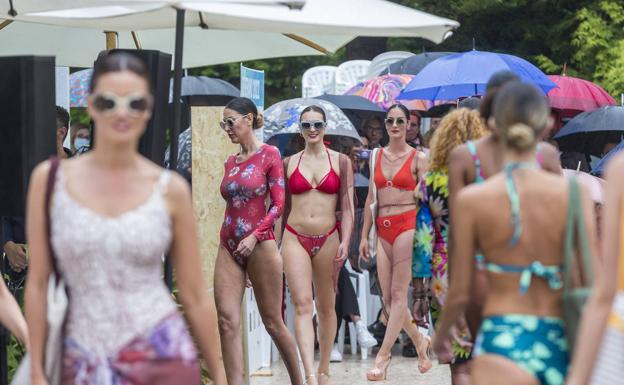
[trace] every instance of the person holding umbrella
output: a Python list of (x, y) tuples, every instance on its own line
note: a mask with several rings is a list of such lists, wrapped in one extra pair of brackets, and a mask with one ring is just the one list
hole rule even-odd
[[(410, 112), (405, 106), (397, 104), (390, 107), (385, 122), (386, 130), (390, 138), (388, 146), (374, 151), (371, 163), (371, 176), (366, 204), (359, 251), (360, 257), (367, 261), (371, 258), (369, 247), (369, 233), (374, 219), (380, 239), (377, 248), (377, 265), (379, 278), (385, 309), (389, 315), (384, 339), (376, 357), (374, 368), (367, 372), (367, 380), (372, 381), (385, 380), (391, 357), (391, 350), (402, 328), (406, 331), (417, 348), (420, 372), (425, 373), (433, 366), (429, 358), (430, 340), (421, 334), (413, 323), (407, 304), (407, 292), (411, 277), (411, 259), (417, 212), (416, 190), (417, 182), (428, 169), (428, 160), (424, 154), (410, 147), (406, 141), (406, 133), (410, 120)], [(373, 200), (379, 208), (374, 213), (370, 206)]]
[[(326, 384), (329, 378), (329, 363), (337, 325), (335, 303), (338, 274), (348, 255), (354, 220), (354, 203), (353, 170), (350, 159), (345, 155), (326, 148), (324, 141), (324, 133), (327, 122), (325, 110), (314, 104), (303, 109), (300, 118), (301, 135), (305, 141), (305, 149), (283, 160), (286, 176), (286, 207), (283, 219), (284, 227), (281, 242), (281, 250), (285, 264), (285, 272), (295, 309), (295, 332), (305, 372), (305, 383), (309, 385)], [(314, 355), (313, 296), (319, 321), (320, 362), (316, 374), (313, 367)], [(361, 324), (361, 333), (366, 332), (366, 326)], [(337, 211), (341, 214), (341, 221), (337, 222)]]

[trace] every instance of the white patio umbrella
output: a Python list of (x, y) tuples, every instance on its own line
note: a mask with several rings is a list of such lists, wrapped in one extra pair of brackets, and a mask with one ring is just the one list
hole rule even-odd
[(87, 11), (91, 18), (98, 12), (100, 17), (108, 17), (116, 15), (127, 14), (129, 10), (123, 11), (123, 8), (134, 5), (145, 5), (150, 8), (155, 9), (168, 7), (169, 8), (178, 7), (183, 3), (199, 2), (222, 3), (261, 4), (284, 4), (299, 8), (305, 4), (305, 0), (187, 0), (183, 1), (171, 0), (3, 0), (0, 4), (0, 15), (10, 17), (26, 15), (33, 16), (39, 13), (47, 12), (51, 14), (58, 12), (57, 17), (66, 17), (63, 12)]
[[(0, 16), (5, 11), (10, 19), (44, 24), (104, 31), (131, 31), (155, 29), (168, 29), (159, 41), (168, 41), (172, 34), (171, 28), (175, 26), (173, 102), (172, 153), (177, 154), (177, 137), (180, 131), (180, 94), (185, 26), (197, 27), (229, 31), (253, 31), (246, 39), (254, 45), (267, 36), (259, 36), (257, 32), (281, 34), (324, 53), (332, 52), (340, 46), (326, 48), (313, 40), (322, 40), (322, 35), (339, 35), (333, 43), (341, 39), (345, 44), (357, 36), (404, 36), (423, 37), (437, 42), (442, 41), (449, 30), (458, 26), (457, 22), (421, 12), (382, 0), (309, 0), (301, 11), (294, 11), (287, 7), (277, 5), (243, 4), (239, 2), (254, 4), (255, 0), (220, 0), (156, 1), (52, 0), (1, 0), (4, 8), (0, 8)], [(4, 44), (0, 41), (0, 56), (19, 46), (29, 46), (44, 36), (25, 34), (31, 29), (26, 29), (20, 34), (16, 30), (16, 37), (9, 40), (14, 44)], [(58, 48), (73, 39), (81, 38), (76, 31), (69, 29), (65, 39), (57, 39), (52, 46)], [(280, 45), (273, 45), (274, 56), (284, 56)], [(194, 11), (185, 22), (185, 10)], [(139, 38), (134, 34), (134, 42), (138, 46), (143, 37)], [(177, 157), (172, 157), (171, 168), (175, 169)], [(7, 22), (0, 21), (0, 28), (8, 29)], [(216, 40), (222, 48), (227, 40)], [(272, 2), (282, 4), (290, 0), (276, 0)], [(140, 32), (149, 41), (149, 32)], [(233, 45), (234, 49), (243, 50), (240, 46)], [(206, 50), (206, 56), (210, 56), (211, 50)], [(171, 13), (175, 8), (175, 20)], [(70, 51), (75, 55), (79, 50)], [(268, 0), (258, 0), (264, 4)], [(0, 39), (4, 33), (0, 29)]]
[[(184, 43), (185, 49), (182, 59), (182, 68), (188, 68), (276, 57), (315, 55), (321, 55), (334, 52), (352, 40), (354, 36), (314, 34), (290, 37), (280, 33), (220, 30), (186, 26), (184, 33)], [(55, 56), (57, 65), (73, 67), (91, 67), (99, 52), (106, 48), (106, 36), (102, 29), (65, 27), (16, 21), (0, 29), (0, 56), (33, 54)], [(174, 28), (133, 31), (117, 31), (117, 48), (136, 49), (138, 43), (142, 49), (152, 49), (170, 53), (174, 53)], [(197, 13), (189, 13), (189, 19), (197, 17)]]

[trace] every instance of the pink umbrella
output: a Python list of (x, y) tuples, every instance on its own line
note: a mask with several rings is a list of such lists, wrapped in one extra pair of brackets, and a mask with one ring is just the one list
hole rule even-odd
[[(414, 75), (404, 75), (406, 74), (396, 75), (393, 74), (389, 75), (383, 75), (360, 83), (353, 87), (344, 94), (349, 95), (355, 95), (363, 97), (376, 104), (386, 110), (393, 104), (397, 103), (396, 98), (401, 92), (406, 85), (410, 82)], [(435, 104), (431, 102), (422, 100), (403, 100), (399, 102), (412, 110), (426, 111)]]
[(592, 200), (596, 203), (604, 204), (604, 192), (606, 181), (603, 179), (584, 172), (568, 169), (563, 169), (564, 176), (568, 177), (576, 177), (580, 183), (584, 184), (589, 189)]
[(591, 82), (574, 77), (554, 75), (549, 75), (549, 77), (558, 87), (549, 91), (548, 96), (552, 108), (557, 110), (582, 112), (596, 109), (606, 105), (615, 105), (616, 101), (603, 89), (599, 86)]

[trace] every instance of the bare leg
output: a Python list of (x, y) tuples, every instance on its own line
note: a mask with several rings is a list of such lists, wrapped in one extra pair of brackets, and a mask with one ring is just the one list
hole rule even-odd
[(392, 246), (382, 240), (383, 249), (388, 258), (378, 258), (378, 272), (384, 298), (384, 305), (389, 315), (384, 340), (377, 354), (382, 360), (391, 355), (391, 349), (399, 334), (401, 329), (405, 328), (408, 333), (412, 335), (420, 357), (426, 356), (422, 349), (426, 347), (418, 330), (411, 322), (411, 318), (407, 305), (407, 292), (409, 283), (411, 279), (411, 250), (414, 231), (406, 231), (399, 235)]
[(470, 364), (467, 362), (461, 362), (463, 363), (450, 364), (451, 373), (452, 385), (470, 385)]
[(281, 318), (282, 310), (283, 263), (275, 242), (270, 240), (258, 244), (249, 259), (247, 269), (256, 297), (260, 314), (265, 327), (275, 343), (283, 359), (289, 373), (291, 385), (301, 385), (303, 381), (298, 364), (298, 358), (296, 342)]
[(284, 268), (295, 310), (295, 334), (304, 369), (304, 375), (308, 385), (313, 385), (317, 384), (314, 369), (314, 346), (315, 334), (312, 320), (313, 314), (312, 263), (308, 254), (299, 243), (296, 237), (286, 230), (283, 235), (282, 247), (281, 251), (284, 259)]
[(243, 370), (243, 361), (242, 340), (240, 331), (241, 321), (241, 304), (245, 287), (245, 274), (241, 268), (223, 247), (220, 247), (216, 261), (214, 279), (215, 297), (223, 358), (228, 385), (244, 385)]
[(330, 356), (336, 334), (337, 322), (335, 307), (335, 302), (336, 294), (333, 287), (332, 273), (334, 268), (334, 263), (339, 243), (338, 233), (334, 232), (327, 240), (322, 248), (312, 260), (315, 292), (318, 318), (319, 322), (319, 336), (320, 358), (318, 369), (319, 376), (318, 380), (320, 384), (325, 384), (328, 380)]
[(471, 371), (472, 382), (476, 385), (497, 385), (501, 384), (510, 385), (541, 385), (538, 379), (503, 356), (487, 355), (488, 354), (478, 357), (473, 360)]

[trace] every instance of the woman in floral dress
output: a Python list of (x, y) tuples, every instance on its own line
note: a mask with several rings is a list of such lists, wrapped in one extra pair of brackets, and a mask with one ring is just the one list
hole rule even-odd
[[(420, 207), (415, 238), (413, 261), (413, 285), (416, 290), (429, 280), (432, 299), (428, 310), (417, 306), (414, 319), (421, 320), (426, 319), (426, 311), (430, 310), (434, 325), (439, 318), (444, 305), (448, 289), (447, 258), (449, 218), (448, 201), (448, 160), (452, 149), (466, 141), (478, 139), (487, 133), (478, 112), (462, 108), (449, 113), (442, 121), (432, 140), (431, 151), (431, 167), (420, 182), (419, 189)], [(462, 383), (456, 375), (456, 367), (466, 360), (471, 352), (469, 333), (465, 327), (458, 327), (454, 332), (454, 340), (451, 348), (455, 358), (451, 364), (454, 385)]]

